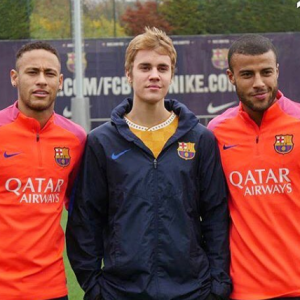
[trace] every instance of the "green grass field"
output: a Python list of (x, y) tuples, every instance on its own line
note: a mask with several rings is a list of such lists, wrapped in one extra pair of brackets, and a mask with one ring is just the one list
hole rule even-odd
[[(69, 296), (69, 300), (82, 300), (84, 294), (82, 290), (77, 282), (76, 278), (73, 271), (72, 270), (68, 259), (66, 253), (66, 251), (64, 251), (64, 262), (66, 270), (68, 286)], [(67, 212), (68, 211), (64, 210), (62, 218), (62, 225), (65, 230), (65, 228), (67, 220)]]

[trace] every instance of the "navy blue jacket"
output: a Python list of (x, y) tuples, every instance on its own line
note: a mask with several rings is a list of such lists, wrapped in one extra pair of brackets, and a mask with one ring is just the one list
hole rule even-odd
[(93, 300), (100, 292), (104, 300), (203, 300), (211, 292), (223, 297), (228, 297), (231, 290), (231, 283), (229, 278), (228, 215), (226, 189), (217, 146), (213, 134), (200, 124), (194, 114), (176, 100), (165, 100), (165, 107), (179, 116), (179, 124), (176, 132), (167, 142), (156, 160), (151, 151), (130, 130), (123, 117), (132, 108), (132, 100), (126, 99), (112, 112), (111, 121), (93, 130), (89, 135), (74, 202), (70, 204), (70, 211), (67, 228), (67, 249), (70, 262), (80, 284), (85, 291), (85, 300)]

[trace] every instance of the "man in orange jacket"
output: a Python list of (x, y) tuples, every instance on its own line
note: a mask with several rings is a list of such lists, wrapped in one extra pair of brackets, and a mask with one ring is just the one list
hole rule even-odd
[(63, 262), (64, 236), (60, 223), (63, 204), (67, 203), (80, 161), (86, 138), (86, 134), (82, 128), (54, 112), (55, 99), (58, 91), (62, 86), (63, 78), (59, 57), (56, 49), (44, 42), (34, 42), (23, 46), (16, 55), (16, 67), (11, 72), (11, 84), (18, 89), (18, 100), (13, 104), (0, 112), (1, 167), (0, 174), (0, 299), (9, 300), (24, 300), (67, 299), (66, 279)]
[(237, 94), (240, 100), (239, 106), (230, 109), (210, 122), (209, 127), (214, 133), (218, 141), (224, 170), (230, 192), (229, 205), (232, 220), (230, 234), (231, 260), (231, 276), (233, 280), (233, 291), (231, 295), (231, 299), (300, 299), (300, 273), (298, 265), (300, 261), (300, 163), (299, 157), (300, 151), (300, 105), (286, 98), (279, 90), (277, 81), (279, 73), (276, 49), (270, 40), (260, 35), (244, 35), (232, 44), (228, 54), (229, 68), (227, 72), (230, 82), (235, 85)]

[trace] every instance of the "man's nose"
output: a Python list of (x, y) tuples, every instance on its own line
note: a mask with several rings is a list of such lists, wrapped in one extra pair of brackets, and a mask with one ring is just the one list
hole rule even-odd
[(261, 75), (260, 74), (256, 74), (254, 78), (253, 88), (254, 87), (261, 87), (265, 85), (265, 84)]
[(150, 75), (150, 79), (159, 79), (160, 75), (159, 77), (159, 73), (157, 69), (158, 68), (152, 68), (151, 71)]
[(40, 72), (38, 76), (37, 83), (38, 84), (43, 84), (43, 85), (47, 84), (46, 76), (45, 76), (44, 72)]

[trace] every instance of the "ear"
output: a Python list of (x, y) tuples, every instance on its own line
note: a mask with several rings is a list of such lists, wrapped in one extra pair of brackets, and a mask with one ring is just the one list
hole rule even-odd
[(59, 90), (62, 90), (63, 84), (63, 74), (60, 74), (59, 77)]
[(18, 72), (16, 70), (12, 69), (10, 72), (11, 83), (13, 87), (14, 85), (14, 87), (18, 86)]
[(277, 63), (276, 69), (277, 75), (277, 80), (279, 76), (279, 64)]
[(132, 85), (132, 78), (129, 72), (130, 71), (126, 71), (126, 75), (128, 83), (131, 85)]
[(233, 72), (229, 69), (228, 68), (226, 72), (229, 80), (233, 85), (235, 85), (235, 80)]

